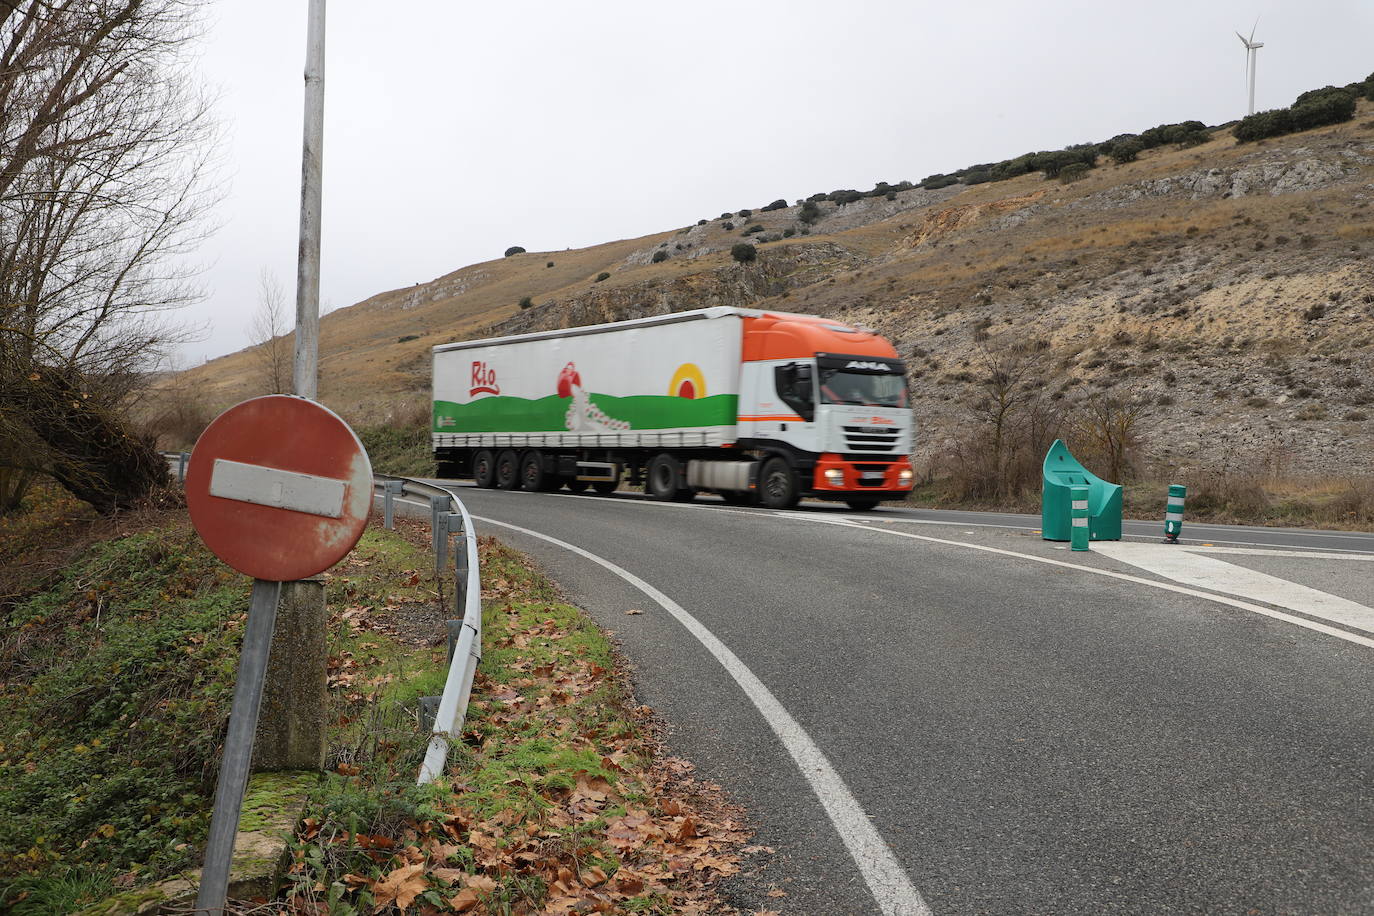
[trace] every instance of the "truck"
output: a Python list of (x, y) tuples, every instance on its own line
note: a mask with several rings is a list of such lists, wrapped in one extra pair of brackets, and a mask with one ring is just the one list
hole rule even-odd
[(912, 486), (913, 417), (909, 406), (905, 364), (893, 346), (877, 333), (829, 318), (743, 308), (711, 307), (618, 322), (438, 345), (433, 348), (433, 455), (441, 478), (471, 477), (480, 488), (612, 492), (625, 480), (659, 501), (689, 501), (698, 493), (715, 493), (731, 504), (791, 508), (803, 497), (840, 501), (857, 510), (869, 510), (882, 501), (905, 498)]

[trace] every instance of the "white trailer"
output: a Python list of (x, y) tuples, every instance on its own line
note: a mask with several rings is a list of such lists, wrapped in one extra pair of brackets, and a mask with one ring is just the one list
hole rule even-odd
[(819, 317), (718, 307), (601, 325), (442, 345), (434, 348), (433, 447), (441, 476), (472, 476), (481, 487), (614, 491), (624, 474), (660, 499), (688, 499), (697, 491), (716, 491), (729, 501), (790, 507), (803, 495), (843, 500), (860, 509), (907, 494), (910, 488), (911, 421), (902, 362), (888, 342), (871, 332)]

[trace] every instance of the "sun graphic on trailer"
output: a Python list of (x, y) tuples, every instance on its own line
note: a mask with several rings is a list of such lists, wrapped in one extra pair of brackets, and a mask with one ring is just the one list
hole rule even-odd
[(668, 391), (669, 395), (692, 399), (702, 398), (706, 396), (706, 386), (704, 377), (698, 366), (692, 363), (684, 363), (676, 370), (669, 385)]

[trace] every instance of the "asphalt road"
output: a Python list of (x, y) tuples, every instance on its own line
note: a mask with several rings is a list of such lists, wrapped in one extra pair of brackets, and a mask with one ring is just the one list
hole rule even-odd
[[(774, 848), (726, 886), (738, 906), (794, 914), (902, 913), (969, 914), (1369, 914), (1374, 903), (1374, 649), (1232, 606), (1061, 565), (1052, 564), (1033, 517), (886, 509), (862, 515), (825, 507), (791, 513), (731, 509), (707, 500), (685, 507), (641, 500), (459, 489), (481, 532), (494, 534), (535, 556), (558, 583), (614, 635), (633, 664), (638, 695), (670, 724), (670, 746), (747, 807), (760, 844)], [(1193, 526), (1185, 534), (1219, 544), (1271, 544), (1327, 551), (1374, 551), (1370, 535)], [(662, 604), (589, 556), (493, 522), (556, 538), (615, 565), (661, 592)], [(888, 882), (885, 854), (910, 886)], [(1127, 529), (1157, 540), (1159, 525)], [(1096, 555), (1083, 562), (1125, 570)], [(776, 706), (749, 694), (756, 683)]]

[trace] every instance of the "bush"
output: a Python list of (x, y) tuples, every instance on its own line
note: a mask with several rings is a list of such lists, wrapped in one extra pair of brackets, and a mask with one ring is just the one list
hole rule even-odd
[(1121, 164), (1136, 161), (1140, 152), (1144, 151), (1145, 146), (1139, 139), (1133, 138), (1125, 141), (1113, 143), (1111, 149), (1108, 154), (1116, 163)]
[(821, 211), (817, 203), (812, 200), (807, 200), (802, 205), (798, 217), (800, 221), (808, 225), (813, 224), (821, 217)]
[(600, 272), (595, 278), (593, 282), (602, 282), (610, 277), (610, 273), (606, 272)]
[(1333, 87), (1301, 94), (1290, 110), (1295, 131), (1305, 130), (1327, 125), (1345, 122), (1353, 118), (1357, 104), (1355, 93)]
[(397, 343), (403, 343), (419, 339), (419, 335), (412, 334), (408, 334), (400, 337), (397, 339)]
[(1294, 128), (1291, 114), (1288, 109), (1274, 109), (1253, 114), (1241, 119), (1233, 129), (1233, 134), (1238, 142), (1249, 142), (1292, 132)]
[(786, 208), (788, 206), (786, 201), (783, 199), (778, 199), (761, 208), (762, 212), (770, 212)]
[(728, 231), (732, 231), (734, 228), (734, 223), (728, 221), (723, 224), (723, 228)]
[(735, 215), (731, 212), (725, 212), (720, 215), (719, 219), (728, 219)]
[(705, 225), (709, 222), (705, 219), (700, 219), (697, 223), (698, 226)]
[(552, 268), (555, 266), (555, 262), (549, 260), (546, 264), (546, 268)]
[(740, 242), (733, 245), (731, 249), (731, 255), (734, 260), (742, 264), (752, 263), (757, 259), (757, 251), (754, 245), (744, 242)]
[(851, 189), (843, 189), (830, 192), (827, 198), (841, 206), (863, 199), (865, 195), (861, 192)]
[(524, 310), (528, 309), (533, 306), (532, 297), (526, 296), (519, 299), (519, 309)]
[(1059, 179), (1061, 183), (1068, 184), (1082, 179), (1090, 169), (1086, 163), (1076, 162), (1065, 166), (1059, 171)]
[(749, 218), (752, 214), (752, 210), (746, 209), (741, 209), (736, 215), (738, 218), (745, 219)]
[(747, 236), (756, 233), (764, 231), (764, 227), (759, 224), (753, 224), (743, 231), (742, 235)]
[(668, 260), (668, 253), (663, 250), (657, 250), (653, 255), (651, 259), (651, 263), (659, 263)]
[(526, 249), (519, 246), (511, 246), (505, 250), (504, 257), (509, 257), (516, 254), (526, 253)]
[(795, 233), (795, 229), (789, 227), (784, 229), (782, 233), (782, 238), (789, 238), (793, 237)]

